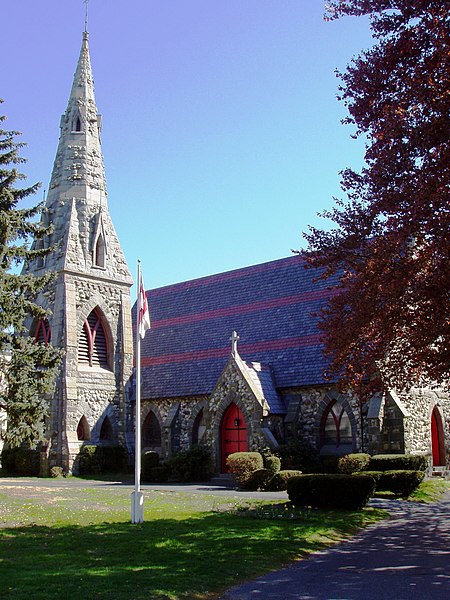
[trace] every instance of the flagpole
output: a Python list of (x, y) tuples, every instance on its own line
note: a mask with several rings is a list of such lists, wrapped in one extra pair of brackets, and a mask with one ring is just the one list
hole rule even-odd
[(135, 485), (131, 500), (131, 523), (142, 523), (144, 519), (143, 516), (143, 495), (140, 488), (141, 464), (141, 426), (140, 424), (141, 402), (141, 340), (139, 322), (141, 311), (141, 279), (140, 260), (138, 260), (137, 297), (136, 326), (135, 357), (136, 392), (135, 415)]

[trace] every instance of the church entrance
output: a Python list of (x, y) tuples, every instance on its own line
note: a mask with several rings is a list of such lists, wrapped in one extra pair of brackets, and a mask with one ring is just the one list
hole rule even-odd
[(444, 434), (441, 416), (436, 406), (432, 412), (431, 423), (432, 452), (433, 466), (445, 466), (445, 461)]
[(226, 460), (229, 455), (236, 452), (242, 452), (247, 451), (247, 435), (244, 415), (236, 404), (232, 403), (225, 412), (222, 422), (221, 429), (221, 468), (222, 472), (227, 472)]

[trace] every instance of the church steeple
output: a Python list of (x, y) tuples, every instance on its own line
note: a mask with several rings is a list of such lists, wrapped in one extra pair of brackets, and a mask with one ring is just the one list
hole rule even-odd
[(48, 246), (57, 244), (55, 250), (46, 258), (45, 262), (37, 260), (28, 266), (27, 270), (36, 271), (44, 269), (55, 271), (69, 271), (87, 274), (106, 279), (113, 279), (131, 285), (132, 280), (108, 210), (105, 174), (100, 138), (101, 120), (96, 104), (89, 48), (89, 34), (85, 30), (82, 35), (82, 43), (66, 110), (60, 120), (60, 136), (47, 197), (45, 219), (53, 225), (53, 234), (44, 242)]
[(98, 113), (95, 100), (94, 87), (88, 41), (89, 34), (85, 31), (82, 38), (82, 44), (66, 111), (60, 122), (61, 133), (50, 184), (48, 204), (57, 196), (63, 195), (76, 197), (84, 192), (78, 188), (83, 186), (87, 187), (86, 194), (92, 202), (100, 206), (106, 206), (106, 186), (103, 160), (100, 143), (101, 117)]

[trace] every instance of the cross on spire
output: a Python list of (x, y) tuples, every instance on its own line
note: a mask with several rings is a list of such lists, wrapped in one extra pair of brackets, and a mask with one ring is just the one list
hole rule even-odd
[(232, 343), (232, 355), (234, 358), (237, 354), (237, 345), (240, 338), (239, 337), (236, 331), (233, 331), (230, 340)]

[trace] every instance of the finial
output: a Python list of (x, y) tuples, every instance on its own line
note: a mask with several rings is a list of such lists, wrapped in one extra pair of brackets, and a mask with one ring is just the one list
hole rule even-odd
[(85, 11), (85, 25), (84, 32), (87, 33), (88, 31), (88, 10), (89, 0), (83, 0), (86, 6)]
[(239, 337), (236, 331), (233, 331), (230, 340), (232, 343), (232, 356), (235, 357), (236, 357), (237, 353), (237, 345), (240, 338)]

